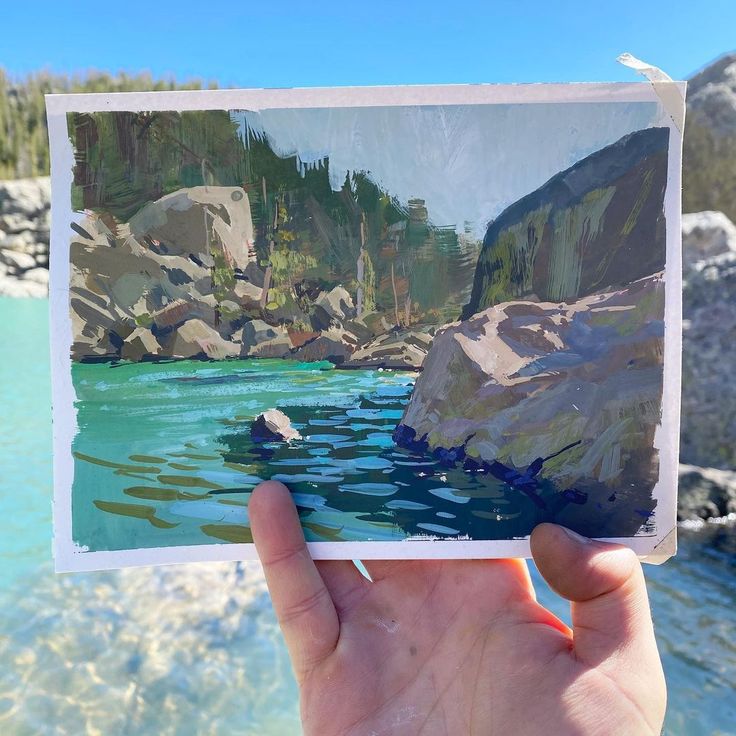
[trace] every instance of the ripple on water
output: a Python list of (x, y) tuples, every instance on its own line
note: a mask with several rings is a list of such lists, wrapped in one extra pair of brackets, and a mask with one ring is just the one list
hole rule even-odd
[(429, 493), (445, 500), (459, 504), (467, 504), (471, 499), (466, 495), (462, 495), (462, 492), (457, 489), (445, 487), (441, 487), (439, 488), (430, 488)]
[(345, 484), (339, 486), (340, 491), (372, 496), (388, 496), (392, 495), (398, 491), (398, 486), (391, 483), (377, 483), (365, 482), (367, 483)]

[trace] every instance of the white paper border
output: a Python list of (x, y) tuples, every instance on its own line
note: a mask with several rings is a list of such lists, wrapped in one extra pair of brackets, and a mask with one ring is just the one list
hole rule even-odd
[[(258, 558), (253, 544), (210, 544), (113, 551), (86, 552), (72, 542), (71, 496), (74, 468), (71, 446), (76, 432), (75, 395), (71, 378), (72, 327), (69, 309), (70, 249), (69, 223), (73, 221), (71, 198), (74, 158), (66, 120), (67, 112), (183, 110), (261, 110), (271, 108), (300, 108), (523, 103), (614, 102), (660, 101), (649, 82), (504, 85), (466, 85), (179, 91), (138, 93), (46, 95), (46, 103), (51, 152), (52, 210), (49, 308), (52, 371), (54, 554), (56, 572), (86, 571), (157, 564), (210, 561), (232, 561)], [(667, 234), (665, 282), (665, 333), (662, 420), (654, 442), (659, 451), (660, 475), (652, 493), (656, 502), (656, 535), (605, 539), (626, 544), (640, 556), (657, 555), (657, 546), (671, 535), (676, 526), (676, 498), (679, 439), (681, 327), (681, 235), (680, 226), (682, 134), (670, 120), (668, 179), (664, 198)], [(531, 557), (528, 538), (513, 540), (423, 540), (307, 543), (314, 559), (399, 559)], [(686, 83), (673, 81), (685, 100)]]

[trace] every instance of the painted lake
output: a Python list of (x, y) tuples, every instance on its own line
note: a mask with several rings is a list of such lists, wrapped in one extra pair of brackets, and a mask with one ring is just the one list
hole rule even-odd
[[(0, 361), (0, 396), (3, 405), (0, 457), (0, 734), (13, 736), (97, 733), (136, 736), (270, 736), (289, 736), (299, 734), (296, 688), (257, 563), (184, 565), (100, 573), (54, 575), (50, 558), (51, 522), (51, 437), (47, 302), (0, 298), (0, 338), (4, 346), (14, 346), (13, 359)], [(712, 524), (698, 534), (682, 530), (679, 555), (661, 567), (646, 567), (657, 637), (669, 686), (669, 705), (665, 731), (668, 736), (736, 735), (736, 641), (736, 531)], [(115, 475), (114, 468), (87, 463), (105, 473), (101, 477), (129, 484), (116, 486), (115, 498), (158, 507), (158, 503), (122, 495), (122, 488), (149, 482)], [(567, 619), (566, 608), (531, 570), (542, 603)], [(239, 436), (238, 427), (225, 425), (218, 418), (234, 419), (241, 409), (233, 407), (211, 419), (218, 436)], [(176, 427), (169, 427), (173, 441), (160, 444), (161, 451), (179, 452), (183, 443)], [(162, 534), (168, 531), (134, 518), (130, 520)], [(208, 520), (192, 520), (196, 534)], [(203, 488), (173, 486), (193, 493)], [(334, 429), (319, 429), (322, 434), (338, 433)], [(217, 441), (220, 451), (230, 447)]]

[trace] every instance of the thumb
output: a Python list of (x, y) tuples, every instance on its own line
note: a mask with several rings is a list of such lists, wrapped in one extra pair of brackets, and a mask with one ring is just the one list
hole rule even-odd
[(598, 542), (581, 536), (565, 528), (551, 524), (542, 524), (534, 529), (531, 538), (532, 555), (539, 571), (553, 590), (571, 602), (574, 650), (576, 657), (592, 667), (613, 656), (618, 660), (617, 666), (652, 666), (661, 672), (644, 577), (640, 562), (632, 550), (620, 545)]

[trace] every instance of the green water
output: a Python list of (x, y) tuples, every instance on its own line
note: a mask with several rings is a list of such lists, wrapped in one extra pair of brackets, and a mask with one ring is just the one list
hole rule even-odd
[[(289, 736), (299, 734), (296, 689), (258, 565), (230, 563), (173, 566), (70, 575), (53, 575), (51, 561), (51, 429), (47, 302), (0, 298), (0, 343), (5, 351), (0, 362), (0, 399), (3, 407), (0, 445), (0, 734), (14, 736), (98, 733), (143, 736)], [(715, 524), (698, 533), (682, 531), (678, 556), (659, 568), (645, 566), (657, 637), (669, 686), (669, 704), (665, 732), (669, 736), (736, 735), (736, 584), (736, 531)], [(540, 601), (567, 620), (568, 608), (545, 585), (531, 566)], [(214, 420), (219, 437), (240, 438), (239, 428)], [(346, 498), (362, 499), (358, 493), (340, 493)], [(227, 442), (216, 442), (221, 451), (231, 449)], [(143, 529), (151, 523), (132, 518)]]

